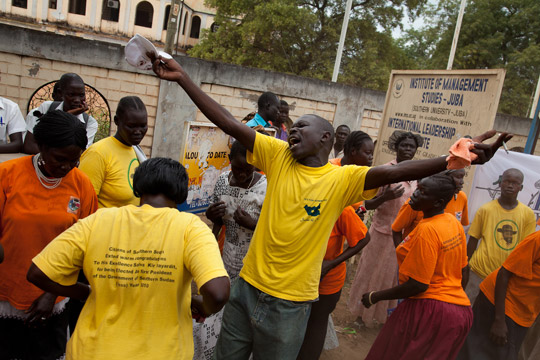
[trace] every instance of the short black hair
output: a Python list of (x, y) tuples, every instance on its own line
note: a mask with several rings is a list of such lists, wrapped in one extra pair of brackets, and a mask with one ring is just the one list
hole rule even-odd
[(388, 141), (388, 145), (389, 149), (393, 151), (397, 151), (400, 143), (406, 139), (412, 139), (415, 143), (417, 148), (423, 146), (423, 140), (422, 136), (408, 132), (400, 130), (395, 130), (390, 137)]
[(33, 130), (33, 135), (38, 146), (46, 146), (52, 148), (62, 148), (73, 145), (77, 146), (83, 150), (87, 148), (88, 140), (86, 130), (84, 124), (75, 116), (69, 113), (59, 110), (52, 110), (41, 116)]
[(448, 203), (453, 197), (455, 193), (456, 189), (455, 181), (450, 175), (439, 173), (426, 178), (424, 180), (430, 180), (436, 184), (436, 189), (433, 189), (434, 193), (432, 194), (444, 200), (444, 204), (443, 208), (445, 208)]
[(263, 109), (268, 103), (273, 103), (275, 99), (276, 100), (279, 101), (277, 95), (271, 92), (263, 92), (258, 99), (257, 104), (259, 109)]
[(146, 194), (153, 195), (163, 194), (168, 198), (174, 201), (178, 204), (185, 202), (188, 192), (188, 175), (183, 165), (177, 161), (167, 158), (157, 157), (146, 160), (136, 169), (133, 180), (133, 191), (136, 197), (140, 197)]
[(372, 141), (372, 138), (366, 133), (362, 131), (352, 131), (345, 141), (343, 150), (345, 155), (350, 156), (353, 150), (359, 150), (364, 142), (368, 141)]
[(280, 100), (280, 105), (283, 106), (289, 106), (288, 102), (284, 100)]
[(338, 129), (341, 128), (346, 128), (349, 132), (350, 134), (351, 130), (349, 126), (345, 124), (340, 124), (342, 125), (337, 126), (336, 131), (336, 133)]
[(67, 86), (73, 82), (79, 82), (83, 84), (84, 85), (85, 84), (83, 80), (78, 74), (74, 73), (67, 73), (62, 75), (60, 79), (58, 81), (58, 86), (59, 90), (62, 90)]
[(118, 104), (116, 112), (116, 117), (120, 117), (124, 115), (126, 111), (131, 110), (142, 110), (147, 111), (145, 106), (142, 100), (137, 96), (128, 96), (121, 98)]
[(229, 158), (232, 159), (238, 156), (242, 156), (245, 158), (247, 154), (247, 150), (244, 146), (243, 144), (236, 140), (235, 140), (232, 145), (230, 151)]
[(511, 174), (512, 173), (521, 177), (521, 181), (523, 184), (524, 179), (524, 175), (522, 171), (516, 168), (509, 168), (502, 173), (501, 177), (501, 181), (502, 181), (502, 177), (507, 174)]

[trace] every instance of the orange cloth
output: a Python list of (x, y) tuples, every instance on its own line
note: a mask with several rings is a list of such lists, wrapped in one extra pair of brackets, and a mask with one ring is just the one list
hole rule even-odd
[[(32, 163), (32, 156), (27, 156), (0, 164), (0, 211), (1, 233), (0, 242), (3, 246), (5, 251), (5, 260), (0, 266), (0, 300), (9, 302), (17, 309), (24, 310), (28, 308), (36, 298), (43, 294), (42, 290), (29, 283), (26, 279), (26, 275), (32, 260), (54, 238), (80, 219), (86, 217), (97, 210), (97, 198), (89, 178), (77, 168), (72, 169), (62, 180), (59, 186), (54, 189), (45, 189), (39, 181)], [(57, 298), (58, 302), (63, 298)]]
[(226, 228), (223, 224), (218, 235), (218, 239), (217, 240), (221, 255), (222, 253), (223, 255), (223, 249), (225, 240), (226, 232)]
[[(330, 235), (324, 260), (332, 260), (338, 257), (343, 251), (344, 242), (346, 237), (349, 248), (355, 246), (366, 236), (368, 229), (356, 213), (352, 206), (348, 206), (344, 210), (336, 222)], [(328, 272), (321, 282), (319, 288), (319, 294), (326, 295), (334, 294), (341, 290), (344, 284), (346, 276), (346, 264), (343, 262)]]
[(446, 159), (448, 163), (447, 169), (462, 169), (466, 167), (471, 165), (471, 162), (475, 160), (478, 156), (470, 151), (474, 148), (474, 144), (472, 140), (467, 138), (461, 138), (452, 145), (449, 150), (450, 155)]
[[(423, 217), (423, 212), (413, 210), (409, 205), (410, 197), (401, 207), (392, 225), (392, 231), (399, 232), (403, 231), (403, 238), (405, 238), (417, 225)], [(462, 191), (460, 191), (455, 199), (453, 197), (447, 205), (444, 211), (445, 212), (456, 216), (463, 226), (469, 225), (468, 210), (468, 203), (466, 194)]]
[[(505, 314), (513, 320), (519, 325), (525, 327), (531, 327), (540, 312), (540, 231), (537, 231), (521, 241), (504, 262), (502, 266), (513, 274), (508, 281), (505, 303)], [(498, 270), (494, 270), (480, 285), (480, 289), (490, 301), (491, 303), (495, 303), (494, 294)]]
[(457, 305), (470, 306), (470, 302), (461, 285), (462, 275), (462, 270), (467, 264), (466, 237), (462, 226), (452, 214), (443, 213), (421, 221), (418, 225), (403, 241), (396, 249), (397, 258), (399, 266), (399, 283), (404, 283), (411, 278), (421, 283), (429, 285), (428, 289), (424, 292), (412, 297), (416, 299), (433, 299)]
[[(336, 158), (334, 159), (330, 159), (329, 162), (334, 165), (341, 166), (342, 166), (341, 163), (342, 158)], [(358, 208), (365, 202), (361, 201), (360, 202), (352, 204), (351, 206), (355, 209), (353, 210), (358, 210)], [(354, 166), (353, 164), (352, 166)]]

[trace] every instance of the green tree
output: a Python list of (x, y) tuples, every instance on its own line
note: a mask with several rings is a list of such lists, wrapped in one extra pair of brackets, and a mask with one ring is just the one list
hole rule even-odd
[[(214, 32), (204, 31), (201, 42), (188, 52), (191, 56), (316, 78), (329, 80), (332, 74), (344, 13), (345, 1), (329, 0), (207, 0), (207, 4), (217, 9), (215, 21), (219, 28)], [(385, 90), (388, 84), (388, 77), (392, 68), (407, 68), (413, 65), (391, 37), (391, 30), (400, 25), (404, 15), (415, 16), (422, 10), (426, 0), (354, 0), (343, 56), (339, 81), (362, 86)]]
[[(540, 0), (470, 0), (465, 11), (453, 67), (455, 69), (471, 69), (502, 68), (506, 69), (506, 76), (499, 106), (499, 112), (521, 116), (526, 116), (540, 71)], [(424, 68), (446, 68), (459, 8), (459, 0), (440, 1), (438, 6), (426, 10), (429, 18), (426, 26), (419, 31), (410, 31), (401, 41), (406, 53)]]

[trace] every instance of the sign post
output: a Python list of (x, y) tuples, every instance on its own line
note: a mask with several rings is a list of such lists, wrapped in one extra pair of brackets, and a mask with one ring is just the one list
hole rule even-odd
[(493, 127), (505, 74), (504, 69), (492, 69), (488, 70), (400, 70), (392, 71), (375, 152), (376, 156), (375, 164), (380, 165), (392, 160), (397, 156), (388, 147), (388, 140), (395, 130), (408, 131), (423, 137), (423, 145), (417, 149), (415, 159), (432, 158), (448, 154), (448, 150), (455, 141), (468, 135), (473, 136), (483, 133)]

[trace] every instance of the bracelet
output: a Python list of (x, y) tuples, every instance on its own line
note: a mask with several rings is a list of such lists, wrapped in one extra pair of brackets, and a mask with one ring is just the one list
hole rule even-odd
[(368, 297), (368, 301), (370, 305), (374, 305), (374, 304), (371, 299), (372, 295), (374, 292), (375, 291), (373, 291), (369, 293)]

